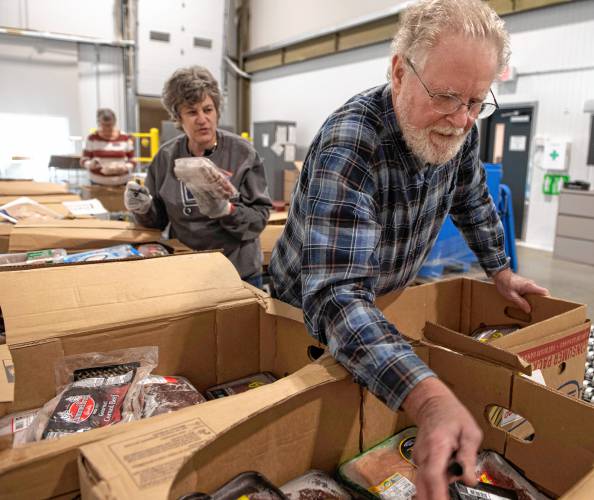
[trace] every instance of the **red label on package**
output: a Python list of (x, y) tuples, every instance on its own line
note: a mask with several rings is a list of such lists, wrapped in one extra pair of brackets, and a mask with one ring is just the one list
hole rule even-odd
[(95, 402), (93, 398), (87, 394), (83, 396), (76, 396), (67, 411), (67, 417), (70, 423), (80, 423), (86, 421), (92, 414), (95, 407)]
[(586, 351), (587, 343), (590, 331), (588, 328), (571, 335), (555, 341), (518, 353), (523, 358), (533, 365), (533, 369), (543, 369), (555, 366), (567, 360), (582, 354)]

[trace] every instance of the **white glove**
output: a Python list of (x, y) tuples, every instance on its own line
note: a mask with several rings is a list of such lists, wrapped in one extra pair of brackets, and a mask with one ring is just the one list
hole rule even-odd
[(134, 181), (129, 181), (126, 185), (124, 196), (124, 203), (127, 210), (140, 215), (146, 214), (150, 209), (152, 202), (152, 197), (149, 191), (146, 187), (140, 185)]
[(214, 198), (221, 200), (228, 200), (238, 196), (238, 192), (218, 167), (209, 159), (201, 157), (195, 158), (180, 158), (175, 160), (174, 173), (179, 180), (185, 183), (192, 193), (198, 198), (197, 192), (207, 192)]

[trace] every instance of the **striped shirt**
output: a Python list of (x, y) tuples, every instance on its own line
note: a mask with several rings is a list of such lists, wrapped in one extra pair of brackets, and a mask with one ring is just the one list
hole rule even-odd
[(316, 136), (307, 154), (299, 180), (294, 191), (286, 227), (273, 252), (269, 269), (277, 296), (282, 300), (303, 309), (306, 325), (313, 336), (329, 346), (332, 355), (350, 371), (358, 382), (367, 387), (392, 409), (397, 409), (413, 387), (422, 380), (434, 374), (414, 353), (411, 347), (375, 305), (375, 296), (404, 288), (413, 280), (431, 249), (446, 216), (449, 212), (487, 273), (492, 274), (509, 266), (504, 250), (503, 229), (495, 207), (487, 189), (485, 173), (478, 156), (478, 132), (474, 126), (459, 152), (450, 162), (437, 166), (424, 165), (410, 152), (403, 139), (393, 108), (390, 87), (389, 83), (356, 95), (328, 118)]
[[(89, 177), (92, 182), (105, 185), (121, 185), (126, 183), (130, 177), (130, 173), (134, 167), (134, 145), (131, 137), (125, 133), (119, 132), (118, 136), (114, 139), (106, 139), (101, 137), (96, 131), (88, 136), (84, 144), (83, 159), (97, 159), (104, 168), (103, 171), (96, 169), (89, 169)], [(125, 163), (127, 167), (124, 171), (120, 166)], [(110, 166), (115, 166), (111, 170)]]

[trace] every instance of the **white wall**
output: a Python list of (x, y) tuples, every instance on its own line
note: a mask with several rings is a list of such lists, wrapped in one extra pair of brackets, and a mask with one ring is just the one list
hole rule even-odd
[(250, 49), (254, 49), (264, 46), (284, 41), (303, 34), (312, 33), (353, 21), (359, 18), (386, 11), (404, 2), (406, 0), (302, 0), (298, 1), (288, 0), (250, 0)]
[[(0, 173), (5, 176), (14, 175), (33, 177), (40, 180), (48, 177), (47, 163), (50, 155), (76, 152), (80, 150), (80, 142), (70, 140), (70, 136), (84, 136), (95, 123), (95, 115), (97, 107), (113, 107), (121, 124), (126, 122), (125, 112), (122, 49), (105, 46), (94, 46), (69, 42), (0, 35), (0, 66), (2, 70), (0, 86)], [(1, 0), (0, 5), (0, 18), (4, 26), (77, 35), (116, 39), (117, 33), (114, 10), (118, 2), (114, 0), (98, 2), (90, 0)], [(11, 161), (12, 156), (24, 156), (32, 159), (22, 162)]]
[[(516, 67), (519, 75), (515, 91), (510, 94), (499, 92), (498, 97), (499, 103), (514, 103), (537, 102), (537, 109), (532, 131), (534, 139), (531, 150), (533, 155), (537, 150), (535, 143), (545, 138), (571, 140), (571, 154), (569, 174), (572, 179), (588, 180), (594, 185), (594, 168), (586, 166), (587, 150), (590, 122), (590, 116), (583, 112), (585, 100), (594, 98), (594, 0), (586, 0), (517, 15), (505, 17), (506, 25), (511, 34), (513, 51), (511, 65)], [(527, 197), (529, 201), (526, 236), (526, 244), (549, 250), (553, 248), (558, 197), (542, 195), (542, 188), (545, 172), (539, 166), (538, 156), (529, 165), (529, 180)]]
[[(594, 185), (594, 169), (586, 166), (586, 143), (589, 131), (589, 116), (583, 113), (584, 100), (594, 98), (594, 0), (585, 0), (505, 17), (511, 34), (513, 54), (512, 63), (520, 74), (514, 94), (499, 93), (498, 100), (503, 103), (518, 103), (537, 102), (536, 124), (533, 133), (535, 137), (566, 137), (572, 141), (570, 177), (590, 180)], [(255, 74), (252, 84), (252, 121), (283, 120), (297, 121), (297, 149), (301, 156), (324, 120), (332, 111), (357, 92), (384, 82), (388, 61), (389, 45), (385, 43)], [(540, 193), (544, 172), (530, 164), (530, 205), (527, 223), (526, 242), (531, 245), (552, 250), (557, 205), (557, 197), (545, 197)], [(545, 74), (521, 75), (545, 70)], [(591, 68), (582, 70), (571, 68)]]
[(108, 39), (112, 40), (118, 38), (119, 29), (117, 25), (119, 0), (4, 0), (0, 0), (0, 25), (4, 27), (10, 27)]

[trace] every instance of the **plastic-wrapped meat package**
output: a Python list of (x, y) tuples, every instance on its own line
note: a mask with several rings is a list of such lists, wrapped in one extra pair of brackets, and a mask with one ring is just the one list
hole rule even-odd
[(471, 333), (471, 337), (484, 343), (492, 341), (510, 334), (516, 331), (522, 327), (518, 324), (511, 324), (509, 325), (494, 325), (486, 326), (484, 325), (476, 329)]
[(158, 347), (141, 347), (103, 353), (89, 353), (65, 357), (56, 365), (56, 381), (60, 392), (56, 397), (44, 405), (33, 422), (26, 431), (26, 442), (58, 438), (75, 433), (84, 432), (97, 428), (138, 419), (141, 417), (139, 381), (146, 377), (158, 363)]
[(498, 454), (492, 451), (485, 451), (479, 455), (477, 463), (477, 469), (480, 481), (486, 483), (515, 491), (519, 500), (548, 500), (549, 498), (540, 492), (533, 486), (502, 457)]
[(473, 486), (468, 486), (460, 482), (456, 482), (449, 485), (450, 500), (518, 500), (518, 497), (515, 491), (480, 482)]
[(65, 249), (49, 249), (45, 250), (41, 250), (28, 252), (7, 254), (0, 254), (0, 266), (10, 266), (33, 265), (51, 263), (56, 263), (60, 262), (65, 258), (67, 254)]
[(151, 375), (140, 381), (141, 388), (142, 408), (142, 418), (147, 418), (153, 416), (171, 412), (186, 407), (202, 403), (207, 401), (205, 397), (184, 377), (176, 377)]
[(281, 491), (264, 476), (258, 472), (248, 471), (237, 475), (214, 492), (209, 495), (204, 493), (190, 493), (182, 496), (177, 500), (283, 500), (288, 499)]
[(10, 445), (24, 442), (24, 438), (25, 432), (32, 422), (34, 421), (40, 409), (33, 409), (10, 414), (0, 418), (0, 440), (6, 440), (10, 442)]
[(351, 488), (359, 493), (365, 498), (387, 498), (403, 500), (412, 499), (416, 492), (415, 484), (416, 470), (412, 458), (412, 451), (416, 437), (417, 427), (409, 427), (369, 450), (340, 466), (338, 473), (341, 480)]
[(169, 255), (169, 252), (164, 246), (157, 243), (150, 243), (148, 244), (143, 244), (136, 247), (136, 250), (144, 257), (148, 257), (165, 256)]
[(72, 254), (65, 257), (63, 262), (68, 263), (81, 262), (100, 261), (126, 258), (131, 257), (141, 257), (141, 255), (131, 244), (123, 244), (101, 249)]
[(291, 500), (349, 500), (352, 498), (350, 494), (332, 478), (322, 471), (316, 470), (310, 470), (303, 475), (290, 481), (280, 488), (283, 493)]
[(244, 392), (273, 382), (277, 380), (277, 378), (269, 372), (263, 372), (233, 381), (217, 385), (207, 389), (205, 394), (207, 399), (210, 400), (216, 399)]

